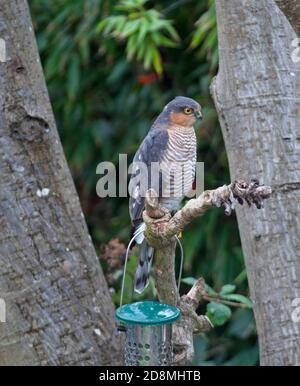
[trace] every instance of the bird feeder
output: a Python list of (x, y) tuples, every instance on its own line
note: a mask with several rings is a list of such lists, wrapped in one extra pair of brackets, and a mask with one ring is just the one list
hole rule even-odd
[(162, 366), (171, 365), (173, 353), (172, 344), (172, 325), (180, 316), (180, 310), (176, 307), (155, 301), (142, 301), (130, 304), (119, 307), (116, 312), (116, 318), (121, 325), (121, 330), (125, 331), (126, 333), (125, 364), (129, 366)]
[[(130, 247), (134, 240), (142, 230), (133, 237), (128, 245), (126, 253), (120, 300), (120, 306), (116, 311), (116, 318), (119, 323), (118, 330), (126, 333), (125, 364), (129, 366), (164, 366), (171, 365), (173, 357), (172, 336), (172, 325), (180, 316), (180, 311), (177, 307), (155, 301), (142, 301), (130, 304), (123, 305), (123, 299), (128, 258)], [(179, 293), (183, 264), (183, 249), (179, 239), (175, 236), (181, 251), (181, 256), (178, 283), (178, 293)]]

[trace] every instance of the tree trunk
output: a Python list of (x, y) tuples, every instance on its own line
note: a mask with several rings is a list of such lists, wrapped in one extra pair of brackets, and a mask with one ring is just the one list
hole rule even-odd
[(24, 0), (2, 0), (0, 11), (0, 37), (1, 41), (0, 82), (0, 172), (1, 178), (0, 201), (0, 297), (6, 301), (6, 323), (0, 323), (0, 365), (103, 365), (120, 363), (120, 341), (114, 329), (114, 307), (84, 220), (77, 194), (62, 151), (45, 85), (27, 4)]
[(299, 204), (300, 172), (299, 154), (300, 144), (300, 79), (299, 64), (294, 64), (291, 58), (292, 48), (291, 43), (296, 35), (285, 18), (273, 1), (235, 0), (218, 0), (216, 4), (217, 10), (220, 62), (219, 72), (211, 87), (218, 112), (227, 151), (232, 179), (238, 177), (246, 180), (256, 175), (263, 183), (272, 186), (273, 194), (265, 209), (259, 211), (242, 207), (237, 208), (237, 216), (248, 275), (260, 344), (261, 365), (300, 365), (300, 324), (292, 321), (293, 300), (300, 297), (300, 208)]

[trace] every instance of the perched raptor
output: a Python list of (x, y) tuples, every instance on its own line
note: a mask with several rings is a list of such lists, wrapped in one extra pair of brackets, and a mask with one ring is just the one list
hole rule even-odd
[(172, 214), (178, 210), (183, 197), (191, 191), (195, 175), (196, 159), (196, 139), (193, 125), (197, 119), (202, 117), (200, 105), (192, 99), (186, 97), (178, 96), (167, 104), (155, 121), (140, 146), (133, 159), (132, 174), (129, 186), (130, 197), (129, 208), (132, 224), (132, 234), (135, 238), (136, 243), (141, 245), (140, 249), (139, 264), (135, 276), (135, 291), (141, 293), (148, 286), (149, 273), (154, 252), (153, 248), (148, 245), (143, 234), (145, 227), (142, 216), (144, 210), (145, 196), (146, 191), (150, 188), (154, 189), (158, 195), (160, 205), (168, 209)]

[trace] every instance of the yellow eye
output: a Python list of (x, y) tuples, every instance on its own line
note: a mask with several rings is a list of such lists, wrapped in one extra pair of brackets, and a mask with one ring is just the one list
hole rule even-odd
[(188, 115), (192, 114), (193, 110), (192, 108), (186, 107), (184, 109), (184, 113)]

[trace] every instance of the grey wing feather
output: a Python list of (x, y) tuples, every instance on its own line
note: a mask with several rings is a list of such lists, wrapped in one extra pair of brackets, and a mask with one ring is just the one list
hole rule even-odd
[[(168, 139), (169, 139), (167, 130), (156, 128), (152, 128), (149, 132), (140, 146), (133, 160), (133, 171), (130, 182), (130, 192), (129, 209), (132, 222), (134, 226), (141, 221), (145, 202), (144, 195), (146, 190), (151, 187), (157, 191), (158, 187), (156, 186), (155, 182), (150, 180), (151, 175), (150, 170), (151, 163), (155, 162), (159, 163), (161, 160), (168, 143)], [(141, 187), (139, 182), (144, 181), (143, 173), (138, 163), (140, 162), (145, 165), (148, 175), (148, 180), (145, 187)]]

